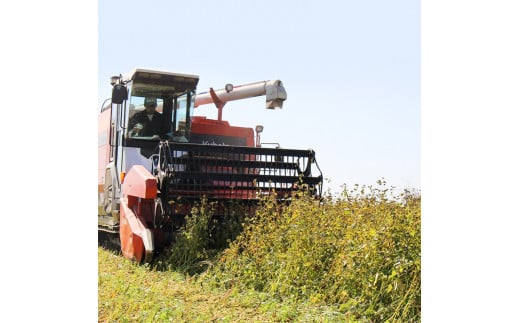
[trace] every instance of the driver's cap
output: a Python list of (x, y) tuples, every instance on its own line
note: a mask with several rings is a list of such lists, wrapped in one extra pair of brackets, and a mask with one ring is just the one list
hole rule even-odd
[(144, 106), (147, 107), (151, 106), (156, 107), (157, 105), (157, 99), (155, 98), (150, 97), (146, 97), (144, 102)]

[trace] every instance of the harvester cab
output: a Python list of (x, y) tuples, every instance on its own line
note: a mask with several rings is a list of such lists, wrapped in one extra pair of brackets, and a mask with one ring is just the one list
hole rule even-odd
[[(230, 101), (266, 95), (266, 108), (271, 109), (282, 106), (287, 95), (281, 81), (266, 81), (236, 86), (229, 84), (223, 89), (196, 94), (199, 76), (137, 68), (129, 76), (116, 76), (111, 79), (112, 91), (111, 103), (101, 108), (98, 120), (99, 141), (98, 150), (98, 230), (118, 234), (123, 255), (133, 260), (149, 262), (155, 254), (173, 241), (174, 234), (182, 225), (192, 206), (203, 198), (217, 205), (217, 213), (227, 213), (231, 205), (247, 205), (252, 212), (260, 199), (269, 194), (276, 194), (277, 199), (290, 202), (292, 192), (303, 187), (316, 196), (321, 196), (322, 175), (316, 162), (314, 150), (302, 150), (260, 147), (259, 138), (262, 126), (254, 128), (233, 126), (222, 119), (222, 111), (225, 104)], [(218, 110), (218, 120), (192, 115), (197, 106), (214, 103)]]
[[(195, 75), (162, 72), (140, 69), (136, 69), (129, 78), (117, 77), (112, 78), (113, 89), (112, 96), (112, 104), (123, 105), (119, 116), (121, 128), (125, 130), (123, 134), (125, 139), (138, 140), (137, 143), (143, 141), (166, 139), (177, 141), (186, 142), (189, 137), (190, 124), (196, 88), (199, 78)], [(158, 122), (147, 122), (152, 121), (158, 116)]]

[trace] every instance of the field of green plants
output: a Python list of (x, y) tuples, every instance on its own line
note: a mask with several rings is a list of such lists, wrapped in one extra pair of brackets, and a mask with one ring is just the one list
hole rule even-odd
[(279, 205), (273, 198), (266, 198), (254, 218), (229, 218), (226, 232), (214, 232), (210, 206), (204, 203), (193, 211), (176, 243), (150, 266), (137, 265), (112, 252), (99, 248), (98, 314), (100, 322), (396, 322), (421, 322), (421, 216), (420, 193), (396, 192), (380, 180), (376, 186), (362, 186), (346, 187), (338, 197), (327, 193), (320, 202), (301, 192), (296, 194), (291, 205)]

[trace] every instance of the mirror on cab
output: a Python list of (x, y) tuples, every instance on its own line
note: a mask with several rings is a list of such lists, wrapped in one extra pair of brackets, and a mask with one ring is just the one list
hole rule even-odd
[(124, 100), (128, 99), (128, 92), (126, 86), (118, 84), (117, 84), (113, 86), (112, 95), (112, 103), (115, 104), (122, 104)]

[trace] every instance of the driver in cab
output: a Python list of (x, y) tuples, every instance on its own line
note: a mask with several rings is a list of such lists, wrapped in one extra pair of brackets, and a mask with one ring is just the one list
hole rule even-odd
[(138, 112), (131, 117), (129, 121), (129, 136), (132, 137), (140, 136), (141, 137), (150, 137), (159, 138), (159, 136), (166, 133), (165, 124), (163, 115), (155, 110), (157, 106), (157, 98), (146, 97), (144, 101), (145, 110)]

